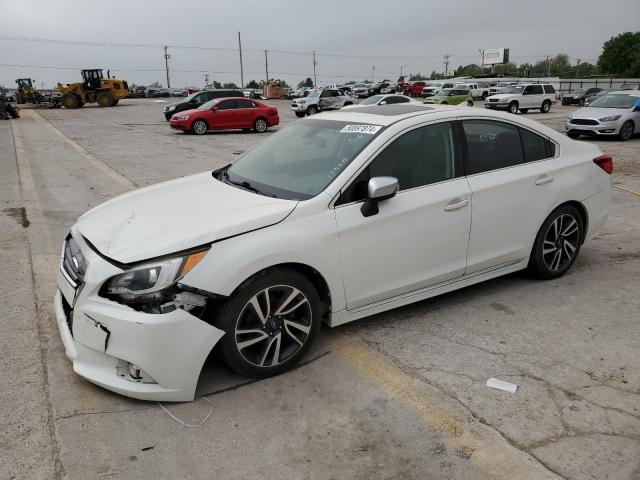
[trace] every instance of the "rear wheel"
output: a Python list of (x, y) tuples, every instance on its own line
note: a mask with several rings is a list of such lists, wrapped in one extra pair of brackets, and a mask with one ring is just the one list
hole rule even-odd
[(551, 106), (551, 102), (549, 100), (545, 100), (542, 104), (540, 108), (540, 112), (545, 113), (549, 112)]
[(305, 116), (305, 113), (303, 112), (295, 112), (295, 115), (299, 118), (301, 118)]
[(483, 92), (481, 97), (483, 101), (487, 98), (488, 94), (485, 90), (484, 92)]
[(207, 132), (208, 128), (208, 127), (207, 123), (203, 120), (197, 120), (193, 122), (192, 127), (191, 129), (194, 134), (199, 135), (203, 135)]
[(584, 238), (584, 227), (581, 215), (575, 207), (568, 205), (563, 205), (553, 211), (545, 221), (537, 234), (528, 267), (530, 271), (540, 278), (547, 279), (557, 278), (567, 272), (577, 257)]
[(255, 120), (254, 125), (253, 127), (255, 131), (259, 133), (263, 133), (267, 130), (268, 126), (267, 122), (264, 118), (259, 118)]
[(112, 96), (109, 92), (99, 92), (96, 98), (97, 102), (100, 107), (110, 107), (114, 105), (114, 100)]
[(75, 109), (80, 107), (82, 103), (77, 95), (73, 93), (65, 93), (61, 99), (61, 103), (65, 108), (70, 109)]
[(618, 135), (620, 139), (620, 140), (625, 141), (629, 140), (632, 137), (634, 129), (634, 125), (632, 121), (628, 120), (622, 126)]
[(318, 108), (316, 105), (312, 105), (308, 107), (307, 111), (307, 115), (314, 115), (318, 113)]
[(510, 103), (508, 107), (508, 111), (513, 114), (516, 114), (518, 111), (518, 103), (514, 101)]
[(320, 298), (312, 283), (303, 275), (295, 271), (286, 269), (276, 269), (256, 275), (241, 285), (234, 294), (223, 303), (216, 315), (219, 320), (218, 327), (226, 331), (221, 341), (223, 355), (228, 365), (238, 373), (255, 378), (264, 378), (282, 373), (292, 368), (300, 359), (308, 349), (320, 328)]

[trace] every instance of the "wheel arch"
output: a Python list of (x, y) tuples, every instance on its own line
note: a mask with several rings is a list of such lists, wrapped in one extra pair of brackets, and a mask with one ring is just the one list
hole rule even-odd
[(257, 276), (273, 270), (284, 269), (292, 270), (301, 274), (307, 278), (314, 286), (318, 292), (321, 301), (322, 315), (322, 320), (326, 323), (330, 323), (330, 319), (332, 310), (332, 300), (331, 293), (328, 282), (320, 272), (315, 268), (307, 264), (296, 262), (286, 262), (272, 265), (261, 269), (251, 275), (245, 279), (236, 287), (231, 295), (233, 295), (249, 280)]
[(585, 206), (580, 202), (575, 200), (571, 200), (563, 203), (557, 206), (556, 208), (566, 205), (572, 206), (577, 209), (581, 217), (583, 224), (583, 229), (584, 235), (583, 233), (582, 243), (584, 243), (586, 237), (586, 233), (588, 232), (589, 223), (589, 219), (587, 210)]

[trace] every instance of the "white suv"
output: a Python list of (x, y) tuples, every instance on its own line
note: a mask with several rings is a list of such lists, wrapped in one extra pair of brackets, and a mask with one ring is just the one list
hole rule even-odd
[(556, 103), (555, 88), (550, 84), (518, 84), (520, 85), (511, 86), (504, 88), (501, 93), (487, 97), (485, 101), (485, 108), (508, 110), (512, 114), (519, 112), (526, 113), (531, 109), (538, 109), (543, 113), (547, 113), (550, 109), (552, 104)]

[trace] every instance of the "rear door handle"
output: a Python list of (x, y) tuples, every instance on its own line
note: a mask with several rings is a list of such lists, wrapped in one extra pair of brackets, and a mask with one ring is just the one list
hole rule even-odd
[(445, 205), (444, 211), (453, 211), (458, 210), (468, 205), (469, 201), (466, 199), (456, 203), (452, 203), (446, 206)]
[(536, 179), (535, 184), (536, 185), (541, 185), (552, 182), (554, 179), (554, 177), (550, 176), (543, 176)]

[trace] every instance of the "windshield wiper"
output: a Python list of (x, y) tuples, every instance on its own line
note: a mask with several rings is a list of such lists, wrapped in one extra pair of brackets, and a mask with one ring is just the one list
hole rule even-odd
[(237, 186), (244, 189), (265, 196), (269, 196), (250, 184), (250, 182), (246, 181), (237, 182), (231, 180), (228, 174), (228, 169), (232, 164), (227, 165), (221, 172), (225, 182), (229, 184)]

